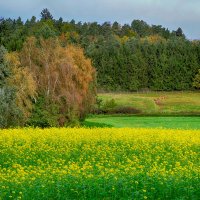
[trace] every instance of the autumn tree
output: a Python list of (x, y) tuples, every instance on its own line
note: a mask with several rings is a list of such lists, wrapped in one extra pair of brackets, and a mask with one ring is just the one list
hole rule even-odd
[(1, 46), (0, 49), (0, 128), (6, 128), (14, 126), (20, 125), (21, 121), (21, 114), (20, 110), (17, 106), (16, 101), (16, 93), (14, 88), (13, 86), (8, 84), (8, 80), (11, 76), (12, 74), (10, 69), (9, 68), (8, 61), (7, 63), (6, 56), (7, 52), (5, 48)]
[(166, 42), (166, 41), (167, 40), (159, 35), (152, 35), (141, 39), (141, 41), (149, 41), (147, 42), (151, 43)]
[(90, 60), (85, 58), (82, 48), (72, 46), (68, 46), (65, 48), (60, 45), (58, 40), (54, 38), (36, 40), (34, 37), (28, 39), (24, 45), (23, 49), (21, 53), (21, 61), (23, 66), (28, 66), (29, 70), (33, 73), (34, 80), (36, 81), (39, 95), (44, 97), (46, 104), (45, 108), (49, 113), (53, 109), (48, 106), (53, 105), (56, 110), (57, 114), (57, 125), (62, 126), (76, 119), (83, 118), (85, 114), (90, 108), (94, 101), (95, 89), (94, 85), (95, 75), (95, 71), (91, 64)]
[(27, 121), (30, 116), (31, 112), (32, 112), (33, 102), (37, 95), (36, 90), (36, 83), (33, 77), (32, 73), (29, 68), (25, 67), (22, 67), (20, 61), (18, 53), (12, 52), (14, 53), (11, 53), (7, 54), (6, 58), (8, 62), (10, 67), (9, 67), (12, 74), (13, 75), (9, 77), (7, 81), (9, 86), (10, 85), (15, 89), (16, 93), (16, 104), (17, 106), (21, 111), (23, 115), (24, 123)]

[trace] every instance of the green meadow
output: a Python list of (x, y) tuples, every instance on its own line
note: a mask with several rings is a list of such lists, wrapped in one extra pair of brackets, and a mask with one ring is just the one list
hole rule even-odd
[(134, 128), (162, 128), (183, 129), (200, 129), (200, 117), (174, 117), (168, 116), (164, 117), (156, 116), (96, 116), (86, 119), (83, 125), (87, 127), (112, 127), (121, 128), (125, 127)]
[[(137, 127), (150, 128), (164, 128), (187, 129), (200, 129), (200, 92), (149, 92), (147, 93), (102, 93), (97, 96), (101, 101), (100, 110), (107, 109), (109, 114), (91, 115), (83, 122), (83, 126), (90, 127), (116, 127), (120, 128), (124, 127), (139, 128)], [(134, 109), (138, 111), (134, 114), (115, 113), (114, 111), (121, 108)], [(112, 100), (112, 105), (107, 106)]]
[(102, 104), (112, 99), (116, 102), (116, 106), (127, 106), (135, 108), (139, 110), (142, 114), (153, 115), (157, 114), (162, 115), (200, 115), (200, 92), (149, 92), (143, 93), (139, 92), (141, 93), (102, 93), (97, 96), (101, 99), (102, 99)]

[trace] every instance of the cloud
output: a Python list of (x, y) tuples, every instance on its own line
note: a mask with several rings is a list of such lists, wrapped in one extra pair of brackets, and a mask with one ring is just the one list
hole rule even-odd
[(200, 22), (200, 0), (131, 0), (55, 0), (7, 0), (0, 3), (0, 16), (7, 17), (16, 17), (20, 16), (24, 19), (29, 18), (33, 15), (38, 17), (42, 9), (47, 7), (52, 13), (55, 18), (63, 17), (65, 20), (69, 20), (74, 19), (77, 21), (96, 21), (100, 22), (109, 21), (118, 21), (121, 23), (130, 23), (134, 19), (142, 19), (146, 21), (150, 24), (158, 24), (162, 25), (171, 29), (177, 29), (179, 26), (183, 28), (184, 31), (189, 38), (200, 38), (200, 28), (197, 26)]

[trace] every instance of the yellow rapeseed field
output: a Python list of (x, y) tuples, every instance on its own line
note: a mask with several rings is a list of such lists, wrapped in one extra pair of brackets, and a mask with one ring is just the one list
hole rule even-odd
[(111, 128), (101, 128), (91, 129), (77, 128), (67, 129), (69, 128), (31, 129), (20, 129), (0, 130), (0, 199), (28, 199), (32, 200), (37, 199), (142, 199), (199, 199), (200, 195), (200, 130), (193, 131), (187, 130), (142, 129), (133, 129), (125, 128), (121, 129)]

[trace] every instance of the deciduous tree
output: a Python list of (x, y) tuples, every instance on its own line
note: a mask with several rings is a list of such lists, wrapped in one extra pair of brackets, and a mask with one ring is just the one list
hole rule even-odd
[(68, 46), (65, 48), (60, 46), (59, 41), (53, 38), (46, 39), (41, 39), (37, 42), (35, 38), (29, 38), (24, 45), (24, 47), (21, 53), (21, 60), (23, 66), (28, 66), (31, 72), (33, 72), (33, 76), (37, 84), (38, 91), (39, 95), (43, 95), (48, 103), (53, 103), (59, 107), (58, 114), (58, 123), (62, 126), (68, 122), (72, 121), (74, 118), (79, 119), (84, 116), (84, 115), (91, 106), (94, 100), (95, 93), (94, 89), (95, 71), (91, 64), (90, 60), (85, 58), (82, 48), (72, 46)]
[(16, 126), (21, 124), (21, 112), (16, 103), (16, 93), (14, 88), (13, 86), (8, 84), (8, 80), (11, 76), (11, 72), (9, 68), (8, 61), (7, 63), (6, 56), (7, 52), (4, 47), (1, 46), (0, 49), (0, 128), (7, 128), (12, 126)]
[(200, 68), (197, 75), (196, 73), (196, 75), (194, 79), (193, 86), (198, 89), (200, 89)]
[(37, 95), (36, 90), (36, 83), (33, 78), (32, 72), (26, 66), (22, 67), (20, 62), (18, 53), (10, 53), (6, 56), (7, 62), (8, 60), (10, 70), (12, 74), (7, 80), (8, 84), (14, 88), (16, 92), (16, 103), (18, 107), (22, 112), (23, 114), (24, 122), (26, 122), (30, 116), (32, 110), (34, 98), (35, 100)]

